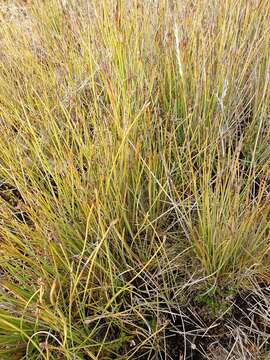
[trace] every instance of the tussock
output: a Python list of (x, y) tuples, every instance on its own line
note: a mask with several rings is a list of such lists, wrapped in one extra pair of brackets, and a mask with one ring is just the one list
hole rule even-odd
[[(270, 1), (223, 0), (175, 1), (83, 1), (34, 0), (25, 2), (4, 2), (0, 7), (0, 250), (0, 359), (204, 359), (266, 359), (269, 351), (269, 290), (269, 191), (270, 88), (269, 83), (270, 57)], [(245, 321), (251, 306), (254, 316), (251, 322)], [(242, 316), (237, 307), (246, 312)]]

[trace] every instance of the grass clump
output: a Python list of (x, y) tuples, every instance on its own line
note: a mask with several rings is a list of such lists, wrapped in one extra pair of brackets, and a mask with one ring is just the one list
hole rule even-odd
[[(225, 0), (176, 2), (164, 0), (158, 2), (128, 1), (35, 1), (23, 2), (8, 1), (0, 7), (0, 149), (0, 359), (169, 359), (188, 358), (188, 345), (176, 352), (167, 340), (171, 328), (186, 340), (188, 329), (177, 327), (177, 316), (191, 306), (189, 299), (195, 290), (200, 292), (200, 284), (210, 287), (211, 299), (199, 293), (198, 299), (214, 304), (214, 316), (223, 296), (217, 289), (229, 287), (234, 295), (242, 287), (254, 290), (256, 282), (269, 282), (269, 150), (270, 126), (269, 115), (270, 93), (269, 81), (270, 59), (269, 43), (270, 5), (268, 1)], [(268, 351), (265, 338), (261, 334), (258, 350), (260, 356)], [(196, 332), (205, 331), (201, 323), (196, 325)], [(259, 316), (265, 320), (265, 306)]]

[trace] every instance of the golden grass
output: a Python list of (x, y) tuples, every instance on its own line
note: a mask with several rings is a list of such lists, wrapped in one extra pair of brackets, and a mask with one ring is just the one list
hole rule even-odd
[(231, 285), (236, 289), (244, 284), (242, 279), (269, 278), (269, 184), (270, 92), (269, 81), (270, 59), (270, 1), (223, 0), (173, 1), (79, 1), (36, 0), (18, 4), (11, 17), (8, 6), (15, 6), (13, 1), (0, 6), (0, 206), (0, 274), (0, 359), (134, 359), (142, 356), (146, 359), (156, 358), (163, 351), (165, 332), (169, 324), (167, 312), (182, 301), (186, 288), (201, 282)]

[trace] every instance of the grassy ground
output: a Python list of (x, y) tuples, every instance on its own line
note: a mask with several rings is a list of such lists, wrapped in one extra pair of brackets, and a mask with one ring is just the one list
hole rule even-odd
[(2, 1), (0, 5), (0, 274), (0, 359), (66, 359), (70, 360), (119, 359), (267, 359), (269, 350), (270, 306), (269, 242), (270, 238), (270, 110), (270, 0), (202, 0), (192, 1), (92, 0), (30, 0), (26, 1)]

